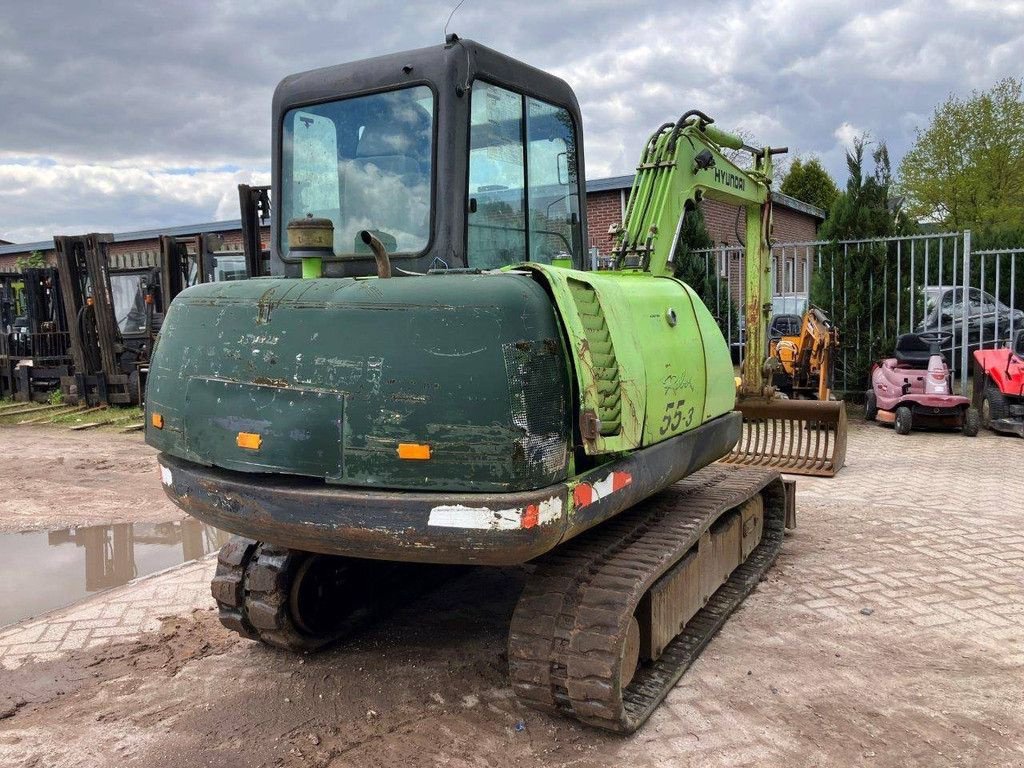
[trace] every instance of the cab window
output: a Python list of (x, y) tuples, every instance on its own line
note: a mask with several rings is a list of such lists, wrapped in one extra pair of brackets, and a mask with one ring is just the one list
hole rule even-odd
[(479, 81), (472, 88), (471, 109), (467, 241), (468, 266), (489, 269), (525, 261), (548, 263), (563, 260), (580, 265), (581, 246), (576, 136), (572, 119), (568, 110)]
[[(374, 232), (391, 253), (412, 254), (424, 251), (430, 239), (434, 111), (434, 94), (427, 86), (414, 86), (397, 90), (350, 98), (289, 110), (284, 117), (282, 148), (282, 223), (309, 215), (330, 218), (334, 225), (334, 254), (340, 257), (370, 253), (357, 234), (365, 228)], [(280, 227), (280, 251), (287, 256), (288, 248), (285, 226)]]

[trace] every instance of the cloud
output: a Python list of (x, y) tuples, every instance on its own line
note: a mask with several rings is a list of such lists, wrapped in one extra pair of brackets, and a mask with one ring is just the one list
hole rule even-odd
[(854, 140), (858, 138), (866, 133), (865, 129), (855, 126), (848, 122), (844, 122), (833, 131), (833, 135), (839, 144), (844, 151), (852, 147)]
[(0, 209), (11, 222), (21, 222), (5, 229), (6, 238), (19, 242), (46, 240), (57, 234), (156, 227), (238, 217), (237, 184), (242, 183), (269, 183), (269, 173), (219, 169), (186, 169), (154, 166), (150, 164), (135, 166), (125, 162), (109, 165), (84, 164), (38, 157), (16, 161), (0, 157)]
[[(367, 0), (296, 0), (285, 9), (267, 0), (69, 3), (12, 3), (0, 22), (0, 237), (23, 239), (57, 231), (118, 230), (235, 216), (235, 176), (264, 175), (270, 163), (270, 99), (276, 83), (289, 73), (399, 50), (438, 44), (453, 0), (381, 4)], [(576, 90), (583, 113), (588, 177), (631, 173), (646, 135), (659, 124), (697, 106), (727, 129), (744, 128), (762, 142), (820, 156), (842, 186), (846, 174), (836, 126), (849, 126), (887, 141), (895, 161), (909, 148), (914, 130), (948, 94), (988, 87), (1002, 76), (1018, 75), (1024, 55), (1024, 3), (981, 0), (945, 2), (867, 0), (856, 4), (824, 4), (807, 0), (695, 0), (684, 7), (666, 1), (637, 5), (608, 0), (566, 0), (560, 3), (467, 0), (449, 28), (565, 78)]]

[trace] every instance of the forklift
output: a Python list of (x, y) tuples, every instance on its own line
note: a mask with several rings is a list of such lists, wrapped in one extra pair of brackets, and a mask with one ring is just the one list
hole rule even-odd
[(54, 238), (61, 281), (70, 288), (64, 294), (64, 312), (72, 321), (68, 333), (75, 371), (68, 366), (59, 379), (66, 403), (91, 405), (137, 405), (143, 402), (151, 352), (169, 303), (185, 289), (201, 283), (233, 281), (269, 273), (269, 252), (262, 248), (260, 227), (270, 216), (269, 187), (243, 185), (239, 185), (243, 250), (225, 250), (222, 236), (209, 232), (188, 236), (161, 235), (157, 265), (113, 263), (108, 252), (114, 236), (96, 233), (80, 236), (58, 236)]
[(0, 392), (0, 398), (10, 398), (22, 402), (45, 401), (71, 369), (66, 317), (61, 299), (60, 282), (57, 270), (51, 267), (30, 267), (15, 275), (6, 275), (0, 282)]
[[(261, 235), (261, 226), (269, 225), (271, 214), (270, 185), (252, 186), (242, 184), (238, 185), (245, 277), (269, 276), (271, 272), (270, 267), (270, 250), (263, 247)], [(207, 282), (217, 282), (222, 281), (212, 278)], [(240, 279), (237, 277), (227, 277), (221, 279)]]
[(60, 380), (65, 403), (76, 405), (136, 405), (141, 402), (144, 383), (141, 369), (148, 364), (150, 350), (162, 318), (160, 307), (159, 269), (152, 267), (111, 269), (109, 253), (113, 235), (95, 233), (82, 236), (55, 236), (54, 241), (75, 371)]

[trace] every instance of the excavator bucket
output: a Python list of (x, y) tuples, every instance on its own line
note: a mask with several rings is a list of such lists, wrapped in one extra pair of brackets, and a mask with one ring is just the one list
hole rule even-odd
[(832, 477), (844, 466), (847, 443), (847, 419), (844, 401), (789, 400), (774, 398), (769, 400), (763, 399), (740, 399), (736, 408), (743, 414), (743, 430), (741, 438), (729, 455), (720, 460), (724, 463), (774, 468), (785, 473), (824, 477)]

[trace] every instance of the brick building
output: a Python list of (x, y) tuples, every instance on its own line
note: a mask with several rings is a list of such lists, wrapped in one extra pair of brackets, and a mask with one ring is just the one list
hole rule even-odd
[[(610, 225), (622, 222), (634, 175), (588, 180), (587, 187), (588, 246), (597, 248), (601, 256), (608, 256), (612, 244), (608, 233)], [(701, 204), (708, 232), (717, 247), (725, 247), (715, 258), (719, 273), (730, 280), (734, 297), (738, 299), (741, 295), (743, 264), (738, 229), (742, 234), (745, 223), (739, 208), (713, 200), (704, 200)], [(806, 243), (816, 239), (818, 228), (826, 216), (823, 210), (778, 192), (773, 192), (773, 241), (779, 243)], [(805, 292), (810, 272), (804, 249), (791, 249), (783, 253), (780, 249), (776, 254), (776, 293)]]

